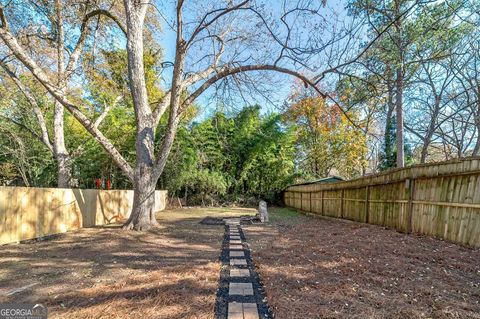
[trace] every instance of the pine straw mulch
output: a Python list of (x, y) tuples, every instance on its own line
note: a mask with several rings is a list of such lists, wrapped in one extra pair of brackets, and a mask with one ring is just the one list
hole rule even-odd
[[(91, 228), (65, 234), (49, 240), (0, 246), (0, 302), (31, 303), (43, 303), (47, 305), (50, 318), (182, 318), (214, 318), (215, 294), (218, 284), (220, 269), (219, 257), (224, 230), (223, 226), (198, 225), (205, 216), (224, 215), (220, 210), (190, 210), (166, 211), (160, 214), (161, 227), (149, 232), (124, 231), (116, 227)], [(14, 290), (22, 287), (26, 290), (9, 295)]]
[(273, 211), (274, 222), (269, 226), (248, 226), (246, 233), (253, 250), (253, 258), (265, 286), (269, 305), (273, 307), (276, 318), (413, 318), (480, 318), (480, 249), (469, 248), (431, 238), (404, 234), (377, 226), (336, 220), (301, 216), (286, 219), (276, 218)]

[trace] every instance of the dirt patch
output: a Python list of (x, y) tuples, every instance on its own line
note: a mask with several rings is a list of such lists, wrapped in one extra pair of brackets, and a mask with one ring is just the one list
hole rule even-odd
[(249, 226), (247, 233), (252, 247), (254, 260), (265, 286), (269, 304), (273, 307), (276, 318), (467, 318), (480, 318), (480, 250), (430, 238), (404, 234), (371, 225), (300, 216), (292, 212), (274, 210), (270, 226)]
[(0, 302), (38, 302), (46, 304), (52, 317), (57, 318), (213, 318), (216, 292), (220, 270), (219, 258), (224, 230), (223, 226), (199, 225), (199, 221), (206, 216), (221, 217), (227, 212), (229, 216), (237, 213), (222, 209), (186, 209), (162, 212), (157, 216), (162, 227), (148, 232), (121, 231), (117, 226), (85, 229), (65, 234), (49, 240), (0, 246)]

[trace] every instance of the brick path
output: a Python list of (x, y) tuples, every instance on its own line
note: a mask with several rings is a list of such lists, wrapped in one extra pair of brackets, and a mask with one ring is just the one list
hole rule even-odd
[(272, 318), (265, 300), (258, 277), (251, 262), (250, 252), (242, 230), (239, 218), (225, 219), (226, 227), (226, 234), (224, 242), (222, 254), (223, 264), (219, 290), (217, 293), (216, 318), (237, 319), (247, 319)]

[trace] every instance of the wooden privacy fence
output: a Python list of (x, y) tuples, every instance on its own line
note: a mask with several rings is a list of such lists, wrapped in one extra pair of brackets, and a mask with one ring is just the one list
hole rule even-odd
[(397, 169), (349, 181), (321, 184), (295, 185), (288, 187), (284, 192), (284, 201), (287, 206), (311, 213), (390, 227), (403, 232), (429, 235), (473, 246), (480, 246), (480, 157), (438, 163), (419, 165), (401, 169)]
[[(71, 230), (116, 222), (128, 217), (132, 208), (133, 190), (107, 190), (85, 189), (38, 188), (20, 187), (6, 187), (0, 186), (0, 244), (15, 242), (65, 232)], [(155, 191), (155, 209), (159, 211), (165, 208), (167, 191)]]

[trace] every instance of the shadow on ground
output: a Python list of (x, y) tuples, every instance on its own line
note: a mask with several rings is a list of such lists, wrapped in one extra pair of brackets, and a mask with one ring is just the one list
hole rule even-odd
[(1, 246), (0, 265), (0, 302), (39, 302), (47, 304), (50, 312), (56, 318), (213, 318), (215, 296), (220, 268), (219, 257), (223, 233), (223, 226), (199, 225), (203, 217), (239, 214), (245, 214), (244, 210), (234, 211), (211, 209), (190, 209), (160, 212), (157, 216), (162, 227), (146, 232), (122, 231), (119, 225), (86, 229), (61, 235), (48, 240)]
[(404, 234), (377, 226), (331, 219), (312, 218), (284, 211), (273, 211), (271, 224), (267, 226), (250, 226), (245, 229), (252, 248), (254, 261), (264, 282), (269, 304), (273, 307), (276, 318), (444, 318), (480, 318), (480, 250), (442, 241), (432, 238)]

